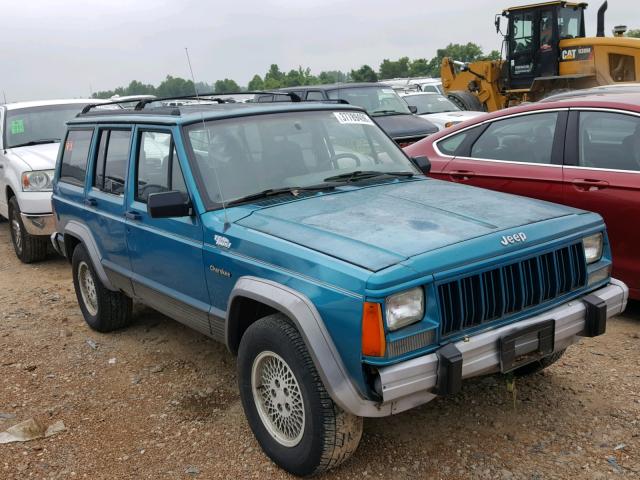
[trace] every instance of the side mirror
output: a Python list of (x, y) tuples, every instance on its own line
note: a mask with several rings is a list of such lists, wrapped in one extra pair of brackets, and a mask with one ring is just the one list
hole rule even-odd
[(431, 163), (427, 156), (418, 156), (416, 157), (412, 157), (411, 159), (415, 166), (426, 175), (430, 173), (431, 167)]
[(168, 191), (148, 194), (147, 211), (152, 218), (165, 218), (190, 216), (192, 212), (190, 200), (182, 193), (178, 191)]
[(416, 114), (418, 110), (416, 106), (409, 105), (409, 110), (412, 114)]

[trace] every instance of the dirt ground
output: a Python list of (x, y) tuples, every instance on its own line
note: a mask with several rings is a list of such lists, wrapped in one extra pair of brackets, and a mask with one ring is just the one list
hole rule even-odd
[[(77, 305), (68, 263), (53, 255), (45, 262), (31, 266), (21, 264), (13, 254), (6, 222), (0, 224), (0, 431), (32, 417), (46, 426), (62, 419), (67, 430), (50, 437), (22, 443), (0, 444), (0, 479), (48, 478), (118, 479), (123, 478), (291, 478), (263, 455), (244, 418), (236, 386), (234, 357), (222, 346), (147, 308), (137, 308), (137, 321), (130, 329), (103, 336), (86, 327)], [(572, 347), (561, 361), (544, 372), (517, 383), (516, 403), (501, 376), (466, 381), (462, 392), (388, 419), (365, 419), (363, 440), (353, 459), (324, 478), (465, 479), (640, 478), (640, 304), (631, 304), (626, 314), (609, 322), (607, 334)]]

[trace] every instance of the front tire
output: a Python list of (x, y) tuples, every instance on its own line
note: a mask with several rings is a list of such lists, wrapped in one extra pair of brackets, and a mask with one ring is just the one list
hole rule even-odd
[(47, 254), (48, 238), (46, 237), (30, 235), (26, 230), (22, 220), (20, 208), (16, 197), (12, 197), (9, 201), (9, 214), (11, 237), (12, 243), (17, 257), (24, 263), (28, 264), (41, 261), (45, 259)]
[(476, 95), (468, 91), (452, 91), (447, 94), (447, 98), (451, 101), (462, 110), (471, 111), (487, 111)]
[(550, 366), (559, 360), (565, 353), (566, 349), (564, 349), (559, 351), (535, 361), (518, 368), (514, 372), (515, 376), (520, 377), (524, 377), (532, 375), (541, 371)]
[(84, 245), (80, 244), (73, 250), (72, 261), (73, 282), (79, 305), (86, 322), (93, 330), (104, 333), (122, 328), (130, 324), (132, 320), (132, 300), (122, 293), (109, 290), (105, 287), (96, 273), (91, 260)]
[(327, 392), (299, 333), (287, 317), (281, 314), (274, 314), (258, 320), (248, 328), (241, 340), (238, 357), (238, 377), (241, 400), (249, 425), (265, 453), (278, 465), (294, 475), (305, 476), (321, 473), (339, 465), (349, 458), (357, 448), (362, 434), (362, 418), (348, 413), (335, 404)]

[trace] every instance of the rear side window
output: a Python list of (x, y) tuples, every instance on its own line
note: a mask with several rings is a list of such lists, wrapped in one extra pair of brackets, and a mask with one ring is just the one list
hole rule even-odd
[(492, 122), (489, 126), (473, 145), (470, 156), (474, 158), (501, 160), (515, 162), (547, 164), (551, 164), (553, 144), (558, 116), (558, 112), (545, 113), (525, 115)]
[(135, 200), (146, 203), (150, 194), (167, 191), (175, 190), (187, 195), (187, 190), (171, 134), (167, 132), (144, 131), (140, 135), (140, 140), (138, 153), (136, 191)]
[(463, 132), (447, 138), (437, 143), (437, 148), (444, 154), (453, 156), (458, 148), (464, 141), (468, 134), (468, 132)]
[(306, 100), (313, 101), (320, 101), (324, 99), (322, 92), (318, 91), (309, 91), (307, 94)]
[(640, 171), (640, 118), (632, 115), (595, 111), (593, 112), (581, 112), (579, 119), (579, 165), (586, 167), (620, 170)]
[(83, 186), (85, 182), (89, 151), (93, 134), (93, 130), (70, 130), (65, 141), (63, 154), (61, 162), (59, 181)]
[(109, 129), (100, 131), (100, 139), (96, 164), (96, 171), (93, 186), (98, 189), (109, 194), (120, 195), (124, 194), (125, 181), (130, 149), (131, 134), (131, 130), (114, 130)]

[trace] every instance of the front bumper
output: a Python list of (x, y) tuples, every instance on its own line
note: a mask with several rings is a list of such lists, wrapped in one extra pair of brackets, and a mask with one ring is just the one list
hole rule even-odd
[(53, 214), (31, 214), (21, 213), (21, 219), (26, 231), (31, 235), (38, 236), (50, 236), (55, 230), (55, 220)]
[[(595, 336), (603, 333), (606, 320), (624, 311), (628, 297), (628, 287), (622, 282), (612, 279), (609, 284), (584, 297), (573, 300), (531, 318), (478, 334), (445, 346), (436, 352), (391, 366), (382, 368), (378, 371), (377, 388), (382, 398), (377, 416), (382, 416), (401, 412), (432, 400), (439, 394), (453, 393), (459, 388), (460, 380), (501, 371), (501, 357), (500, 350), (501, 340), (518, 331), (525, 331), (531, 327), (553, 324), (553, 351), (557, 352), (576, 342), (583, 336)], [(515, 342), (515, 355), (521, 355), (530, 352), (538, 347), (538, 337), (524, 336)]]

